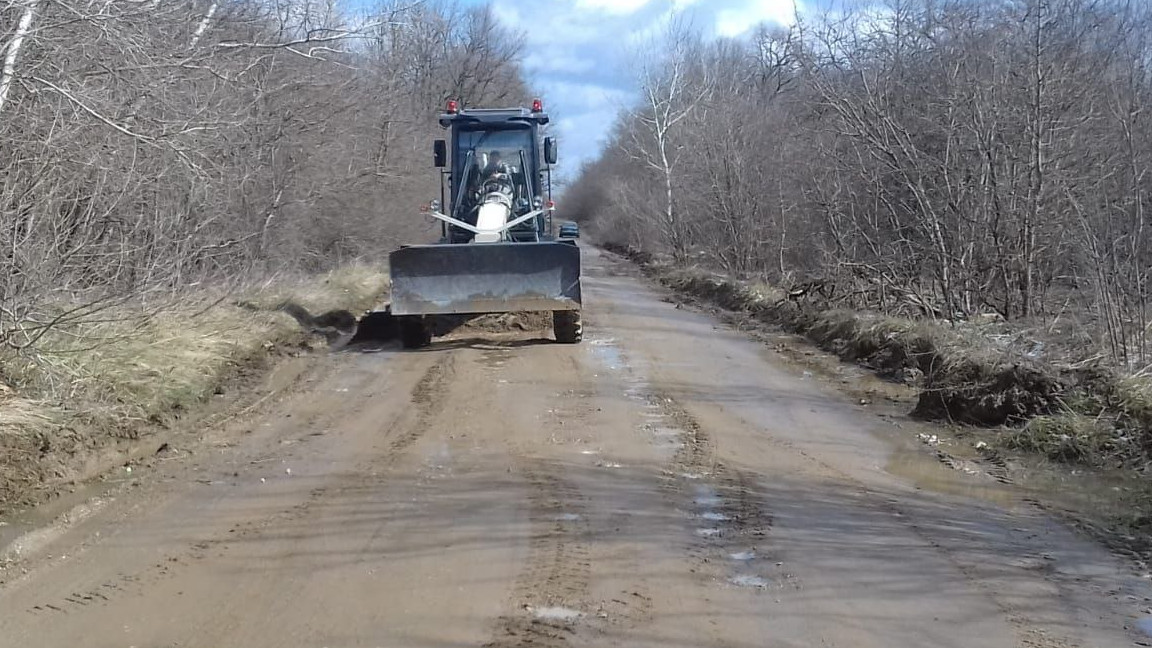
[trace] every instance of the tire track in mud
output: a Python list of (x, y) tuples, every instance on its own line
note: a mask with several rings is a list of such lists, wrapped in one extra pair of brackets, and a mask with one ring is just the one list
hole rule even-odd
[[(1054, 635), (1038, 627), (1034, 621), (1011, 604), (1004, 601), (1000, 592), (986, 581), (978, 572), (978, 565), (962, 560), (956, 556), (954, 550), (945, 545), (941, 540), (915, 521), (914, 516), (896, 502), (871, 488), (858, 479), (790, 442), (770, 436), (765, 437), (772, 445), (798, 455), (825, 473), (849, 484), (861, 495), (867, 498), (873, 508), (886, 514), (934, 550), (974, 589), (984, 594), (997, 608), (1016, 634), (1019, 646), (1023, 648), (1081, 648), (1079, 643), (1067, 637)], [(1050, 578), (1045, 580), (1059, 587), (1057, 582)]]
[[(761, 579), (748, 571), (762, 572), (766, 558), (759, 546), (765, 542), (772, 523), (766, 498), (753, 473), (733, 468), (717, 459), (714, 441), (708, 431), (675, 398), (650, 384), (644, 376), (644, 367), (629, 361), (611, 338), (591, 338), (590, 347), (603, 365), (620, 376), (626, 397), (644, 404), (650, 422), (642, 427), (658, 436), (672, 432), (676, 450), (663, 469), (662, 490), (666, 499), (690, 518), (685, 525), (688, 534), (695, 525), (695, 532), (688, 553), (693, 562), (690, 572), (717, 571), (719, 565), (729, 565), (727, 579), (739, 584), (746, 580), (755, 584)], [(734, 562), (733, 555), (741, 555), (742, 559)], [(743, 559), (744, 553), (754, 557)]]
[[(127, 595), (144, 596), (147, 588), (211, 557), (220, 557), (241, 541), (252, 541), (284, 524), (294, 522), (306, 517), (327, 498), (349, 490), (349, 488), (322, 486), (310, 490), (304, 500), (259, 518), (233, 524), (225, 531), (195, 542), (138, 571), (118, 574), (95, 585), (82, 588), (56, 599), (35, 604), (25, 609), (28, 614), (64, 614), (94, 605), (107, 606), (116, 599)], [(382, 458), (376, 457), (359, 463), (351, 475), (362, 475), (371, 467), (382, 465), (386, 468), (399, 461), (405, 451), (417, 442), (429, 427), (430, 421), (443, 410), (445, 394), (454, 374), (454, 354), (447, 354), (429, 367), (411, 391), (410, 401), (417, 413), (407, 424), (401, 419), (399, 432), (387, 447), (387, 455)], [(354, 419), (369, 406), (365, 400), (331, 418)], [(348, 475), (341, 475), (339, 479), (346, 481)]]
[[(705, 494), (704, 499), (715, 497), (725, 519), (717, 519), (717, 535), (705, 535), (694, 572), (707, 564), (715, 564), (717, 557), (731, 559), (736, 557), (750, 566), (756, 562), (772, 566), (771, 548), (762, 546), (772, 522), (763, 496), (755, 485), (756, 476), (746, 471), (732, 469), (716, 459), (709, 436), (691, 414), (668, 396), (656, 395), (652, 399), (668, 419), (685, 432), (684, 445), (672, 460), (670, 488), (683, 491), (685, 479), (713, 486), (716, 496)], [(883, 496), (842, 470), (787, 441), (769, 437), (771, 444), (797, 454), (827, 474), (850, 483), (878, 509), (890, 515), (938, 553), (975, 589), (988, 597), (1015, 631), (1018, 643), (1023, 648), (1079, 648), (1080, 644), (1065, 637), (1055, 636), (1037, 627), (1033, 621), (1010, 604), (1004, 602), (999, 593), (980, 576), (976, 567), (957, 558), (949, 548), (914, 521), (898, 504)], [(767, 589), (773, 582), (753, 576), (744, 578), (746, 574), (732, 578), (740, 585)], [(799, 587), (799, 580), (789, 574), (780, 572), (777, 576), (779, 586)]]
[(386, 460), (391, 464), (398, 459), (401, 454), (417, 442), (429, 428), (431, 422), (445, 407), (445, 397), (455, 373), (455, 353), (447, 353), (430, 367), (412, 389), (410, 400), (415, 407), (417, 414), (413, 422), (405, 426), (389, 445), (390, 456)]
[(583, 498), (576, 487), (557, 476), (561, 468), (536, 460), (524, 460), (519, 469), (528, 482), (531, 535), (528, 564), (517, 580), (512, 597), (515, 611), (500, 617), (497, 622), (493, 640), (484, 644), (484, 648), (557, 648), (569, 645), (569, 639), (575, 634), (578, 621), (587, 615), (589, 588), (591, 572), (589, 531)]
[(682, 444), (670, 461), (665, 490), (673, 498), (682, 501), (689, 499), (688, 509), (700, 524), (696, 529), (695, 547), (692, 551), (695, 564), (691, 571), (715, 570), (717, 565), (734, 564), (740, 567), (727, 570), (729, 583), (763, 589), (768, 583), (767, 578), (759, 575), (770, 558), (764, 546), (772, 523), (766, 498), (753, 473), (731, 467), (716, 458), (714, 443), (708, 433), (693, 416), (670, 396), (656, 392), (648, 401), (656, 404), (668, 424), (682, 431)]
[(135, 572), (117, 574), (94, 586), (79, 589), (71, 594), (26, 608), (26, 612), (35, 615), (45, 613), (68, 613), (78, 608), (94, 605), (107, 606), (120, 597), (128, 595), (144, 596), (147, 588), (175, 575), (182, 569), (189, 568), (211, 557), (221, 557), (231, 546), (239, 541), (257, 539), (261, 533), (265, 532), (277, 525), (303, 518), (326, 494), (327, 488), (312, 489), (304, 501), (260, 519), (238, 523), (231, 526), (222, 534), (192, 543), (183, 549), (169, 554), (155, 563)]

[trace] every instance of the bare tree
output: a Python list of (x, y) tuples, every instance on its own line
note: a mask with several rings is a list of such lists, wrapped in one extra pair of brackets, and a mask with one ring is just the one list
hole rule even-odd
[[(603, 235), (628, 233), (616, 220), (636, 217), (621, 204), (655, 198), (662, 248), (682, 259), (689, 250), (729, 271), (787, 283), (816, 280), (835, 287), (836, 300), (847, 306), (952, 320), (990, 312), (1037, 327), (1079, 322), (1117, 362), (1138, 370), (1150, 364), (1148, 284), (1152, 253), (1147, 226), (1152, 147), (1148, 118), (1152, 89), (1152, 6), (1127, 0), (887, 0), (884, 6), (803, 18), (792, 32), (703, 45), (689, 28), (643, 70), (641, 103), (618, 121), (608, 150), (569, 191), (585, 194), (581, 210)], [(584, 182), (602, 182), (608, 168), (627, 195), (585, 191)], [(679, 215), (687, 209), (702, 227), (687, 227)], [(685, 147), (694, 151), (694, 164), (682, 163)]]
[(639, 77), (643, 105), (628, 116), (639, 128), (629, 130), (630, 140), (626, 148), (634, 158), (659, 174), (663, 187), (661, 211), (657, 223), (676, 256), (685, 257), (689, 246), (688, 229), (692, 226), (678, 213), (674, 195), (677, 169), (683, 153), (675, 143), (679, 127), (711, 92), (712, 82), (708, 70), (699, 64), (700, 44), (689, 27), (678, 19), (671, 21), (661, 40), (642, 49)]
[(0, 72), (0, 343), (35, 354), (36, 331), (91, 315), (108, 300), (140, 303), (199, 284), (291, 266), (319, 270), (356, 257), (380, 258), (400, 241), (425, 240), (433, 235), (414, 209), (420, 191), (431, 193), (437, 179), (425, 144), (438, 129), (434, 119), (443, 99), (465, 88), (474, 104), (527, 95), (519, 65), (520, 37), (496, 24), (490, 11), (421, 0), (394, 0), (355, 14), (333, 0), (120, 2), (19, 0), (0, 7)]

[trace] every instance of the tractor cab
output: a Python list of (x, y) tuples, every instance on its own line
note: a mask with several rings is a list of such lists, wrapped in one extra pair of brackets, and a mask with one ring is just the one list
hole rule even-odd
[(473, 243), (476, 233), (452, 220), (476, 227), (484, 204), (493, 200), (506, 204), (511, 213), (509, 222), (520, 221), (507, 228), (501, 240), (522, 242), (545, 240), (551, 228), (551, 180), (551, 166), (556, 160), (555, 141), (542, 132), (550, 120), (537, 99), (530, 110), (522, 108), (498, 109), (459, 109), (456, 101), (449, 101), (446, 112), (440, 116), (439, 124), (451, 132), (448, 140), (437, 140), (434, 144), (435, 165), (441, 169), (441, 199), (435, 211), (443, 204), (443, 212), (450, 220), (442, 219), (442, 243)]

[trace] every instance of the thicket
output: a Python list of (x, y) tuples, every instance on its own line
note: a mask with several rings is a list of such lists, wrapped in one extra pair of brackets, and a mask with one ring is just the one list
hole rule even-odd
[(827, 305), (946, 322), (995, 317), (1029, 329), (1056, 357), (1106, 362), (1138, 374), (1152, 364), (1149, 305), (1152, 252), (1152, 5), (1138, 0), (894, 0), (856, 10), (804, 16), (790, 29), (762, 28), (750, 38), (711, 40), (678, 23), (648, 53), (639, 75), (644, 100), (618, 118), (604, 155), (583, 170), (560, 206), (600, 240), (658, 253), (819, 296)]
[(518, 62), (523, 39), (498, 24), (490, 7), (468, 7), (451, 2), (385, 0), (358, 12), (327, 0), (175, 0), (10, 0), (0, 5), (0, 351), (42, 361), (38, 344), (50, 330), (106, 317), (108, 309), (129, 304), (144, 311), (194, 287), (289, 270), (320, 272), (357, 259), (381, 259), (399, 243), (433, 238), (432, 224), (419, 216), (418, 201), (436, 194), (437, 173), (431, 167), (430, 141), (439, 131), (434, 119), (450, 96), (468, 105), (523, 102), (527, 93)]
[[(30, 498), (39, 486), (86, 475), (124, 441), (156, 430), (224, 387), (234, 375), (300, 334), (292, 320), (272, 310), (286, 296), (312, 308), (367, 309), (377, 304), (388, 278), (381, 272), (387, 253), (401, 243), (433, 241), (438, 230), (419, 214), (418, 203), (438, 194), (430, 140), (442, 134), (435, 120), (449, 97), (468, 105), (523, 104), (529, 95), (519, 63), (524, 40), (498, 23), (491, 8), (440, 0), (390, 0), (350, 4), (320, 0), (0, 0), (0, 505)], [(263, 311), (237, 307), (240, 301), (262, 305)]]

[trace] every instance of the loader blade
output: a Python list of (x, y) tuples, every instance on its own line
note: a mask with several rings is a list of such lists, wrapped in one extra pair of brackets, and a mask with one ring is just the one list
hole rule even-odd
[(580, 251), (574, 244), (563, 242), (451, 244), (409, 246), (394, 251), (390, 256), (392, 291), (391, 312), (395, 315), (425, 315), (535, 311), (578, 310), (581, 304), (580, 280)]

